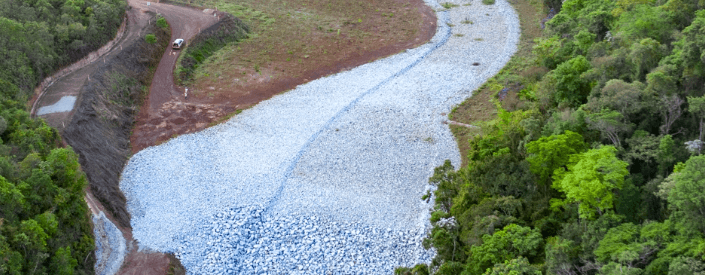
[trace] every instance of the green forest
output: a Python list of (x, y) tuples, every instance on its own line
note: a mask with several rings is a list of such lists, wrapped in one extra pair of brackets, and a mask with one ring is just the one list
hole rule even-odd
[(88, 208), (83, 200), (84, 188), (87, 184), (85, 175), (80, 169), (77, 156), (70, 147), (63, 147), (59, 134), (40, 119), (32, 119), (25, 107), (39, 81), (59, 68), (79, 59), (112, 39), (120, 25), (126, 4), (121, 0), (2, 0), (0, 6), (0, 274), (93, 274), (94, 245)]
[(495, 120), (480, 122), (481, 133), (468, 140), (467, 164), (456, 170), (449, 161), (437, 168), (429, 182), (438, 189), (422, 199), (435, 201), (430, 220), (433, 227), (423, 244), (436, 249), (437, 253), (431, 264), (396, 269), (396, 274), (635, 274), (705, 274), (705, 149), (703, 143), (705, 110), (705, 2), (692, 0), (548, 0), (543, 4), (557, 12), (534, 43), (531, 53), (534, 73), (518, 76), (504, 75), (499, 85), (520, 83), (521, 108), (505, 109), (497, 97), (492, 100), (498, 112)]

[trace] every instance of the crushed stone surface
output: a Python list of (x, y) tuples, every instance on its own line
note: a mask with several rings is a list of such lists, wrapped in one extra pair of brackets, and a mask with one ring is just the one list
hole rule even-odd
[[(161, 145), (145, 149), (132, 157), (123, 172), (120, 187), (127, 197), (134, 237), (143, 249), (175, 253), (190, 274), (392, 274), (394, 268), (430, 261), (434, 252), (423, 249), (421, 242), (429, 228), (428, 217), (430, 205), (420, 199), (429, 189), (428, 180), (435, 168), (449, 158), (456, 167), (461, 163), (458, 149), (443, 115), (500, 70), (516, 50), (520, 32), (518, 16), (506, 0), (499, 0), (493, 5), (483, 5), (480, 0), (452, 0), (459, 6), (446, 10), (433, 0), (425, 2), (437, 11), (438, 31), (430, 42), (420, 47), (305, 84), (244, 111), (226, 122), (198, 133), (177, 137)], [(469, 19), (474, 24), (462, 24)]]
[(102, 211), (98, 214), (92, 216), (92, 220), (94, 227), (94, 234), (96, 241), (96, 246), (95, 253), (96, 257), (95, 270), (96, 274), (103, 275), (112, 275), (117, 273), (123, 263), (126, 252), (126, 242), (121, 232), (105, 215)]

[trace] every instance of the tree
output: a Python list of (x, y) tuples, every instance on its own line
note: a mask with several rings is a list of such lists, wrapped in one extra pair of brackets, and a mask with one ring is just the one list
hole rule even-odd
[(676, 162), (675, 149), (675, 143), (671, 135), (665, 135), (660, 139), (659, 144), (659, 149), (657, 155), (659, 174), (665, 176), (671, 169)]
[(690, 228), (702, 234), (705, 234), (705, 200), (705, 156), (692, 156), (685, 164), (685, 168), (679, 172), (674, 173), (674, 185), (668, 194), (667, 200), (671, 208), (675, 211), (674, 213), (681, 222)]
[(12, 250), (6, 239), (4, 235), (0, 235), (0, 273), (5, 274), (18, 275), (22, 274), (22, 269), (23, 259), (22, 255), (18, 252)]
[(557, 102), (565, 102), (573, 106), (577, 106), (584, 103), (591, 89), (591, 83), (587, 80), (582, 78), (581, 75), (586, 72), (592, 67), (584, 56), (580, 55), (560, 64), (553, 72), (557, 81), (555, 94)]
[(652, 71), (646, 76), (646, 80), (647, 86), (645, 91), (654, 96), (658, 98), (666, 96), (671, 96), (678, 92), (678, 88), (677, 81), (678, 79), (670, 69), (669, 66), (659, 66)]
[(692, 275), (701, 274), (705, 273), (705, 263), (702, 261), (695, 258), (679, 256), (669, 265), (669, 274), (680, 275)]
[[(7, 128), (7, 123), (3, 117), (0, 117), (0, 135), (2, 135), (2, 134)], [(1, 86), (0, 89), (2, 89)]]
[(18, 214), (22, 213), (23, 207), (25, 200), (24, 196), (19, 188), (18, 188), (12, 183), (7, 181), (4, 177), (0, 176), (0, 212), (1, 216), (5, 219), (13, 220), (17, 219)]
[(573, 241), (564, 239), (565, 238), (559, 237), (549, 237), (546, 242), (546, 247), (545, 251), (546, 255), (546, 260), (545, 265), (548, 274), (560, 274), (563, 275), (574, 274), (578, 273), (574, 270), (576, 266), (578, 250), (579, 248)]
[(592, 149), (584, 153), (572, 155), (566, 168), (558, 168), (554, 174), (554, 178), (553, 187), (557, 190), (566, 194), (567, 199), (561, 203), (579, 203), (579, 217), (593, 219), (596, 211), (599, 215), (603, 215), (605, 210), (613, 208), (614, 191), (622, 188), (624, 183), (624, 179), (628, 172), (626, 168), (629, 164), (616, 158), (617, 149), (612, 146), (603, 146), (598, 149)]
[(624, 118), (621, 113), (607, 109), (602, 109), (599, 113), (589, 114), (587, 121), (590, 129), (597, 130), (601, 133), (603, 138), (610, 140), (615, 147), (621, 147), (621, 134), (630, 131), (634, 127), (630, 124), (624, 122)]
[(634, 79), (643, 80), (643, 77), (656, 66), (666, 51), (666, 48), (657, 41), (651, 38), (645, 38), (640, 41), (635, 43), (631, 46), (631, 50), (629, 57), (632, 63), (635, 64), (634, 75)]
[(168, 26), (168, 24), (165, 18), (161, 16), (159, 16), (156, 22), (159, 27), (163, 28), (167, 28)]
[(698, 140), (704, 141), (705, 135), (704, 137), (705, 119), (705, 95), (700, 97), (687, 97), (689, 108), (689, 112), (695, 115), (695, 117), (699, 119), (699, 136)]
[(451, 262), (446, 262), (441, 265), (438, 269), (439, 270), (433, 274), (437, 275), (456, 275), (462, 273), (465, 267), (462, 263), (450, 261)]
[(60, 248), (56, 251), (54, 256), (52, 260), (51, 266), (53, 274), (62, 275), (73, 275), (75, 267), (78, 265), (77, 260), (71, 256), (71, 246)]
[(651, 38), (663, 44), (667, 42), (670, 32), (673, 28), (663, 10), (649, 5), (636, 5), (633, 9), (620, 15), (616, 23), (616, 29), (618, 34), (632, 41), (639, 41), (644, 38)]
[(675, 94), (669, 96), (662, 96), (660, 100), (659, 110), (664, 120), (664, 124), (660, 128), (661, 134), (667, 135), (671, 133), (670, 132), (672, 126), (678, 118), (682, 115), (683, 111), (681, 105), (685, 103), (685, 101)]
[(519, 257), (514, 259), (508, 260), (500, 264), (496, 264), (492, 269), (488, 269), (483, 275), (541, 275), (542, 273), (535, 267), (529, 264), (528, 260), (524, 257)]
[(626, 142), (630, 149), (626, 152), (625, 156), (628, 161), (632, 163), (637, 160), (642, 162), (645, 164), (650, 164), (655, 163), (658, 158), (660, 140), (659, 137), (652, 135), (645, 131), (641, 130), (636, 130), (631, 137), (626, 140)]
[[(525, 196), (536, 191), (536, 186), (534, 178), (530, 172), (530, 165), (525, 161), (510, 154), (501, 154), (503, 155), (490, 156), (481, 161), (476, 162), (472, 170), (469, 174), (469, 178), (473, 179), (473, 183), (479, 187), (485, 192), (495, 196), (512, 196), (518, 198)], [(496, 167), (502, 167), (505, 169), (496, 169)]]
[(530, 155), (526, 158), (530, 165), (531, 172), (539, 176), (540, 182), (547, 185), (553, 173), (557, 168), (565, 166), (569, 161), (569, 156), (575, 154), (579, 153), (585, 150), (586, 146), (583, 141), (583, 137), (579, 134), (569, 131), (565, 131), (565, 133), (560, 135), (553, 135), (549, 137), (543, 137), (536, 141), (531, 142), (527, 144), (527, 151)]
[(496, 264), (500, 264), (520, 256), (536, 256), (543, 243), (543, 239), (538, 229), (533, 229), (514, 224), (510, 224), (491, 235), (484, 235), (482, 238), (483, 242), (482, 245), (470, 247), (471, 255), (468, 260), (465, 271), (461, 274), (483, 274), (487, 269), (492, 267)]
[(554, 112), (550, 118), (546, 122), (543, 128), (542, 134), (546, 136), (563, 134), (566, 131), (571, 131), (579, 134), (583, 134), (587, 131), (586, 117), (587, 115), (583, 108), (579, 108), (576, 110), (569, 109), (561, 112)]
[(703, 57), (703, 53), (705, 49), (705, 11), (701, 10), (696, 13), (697, 17), (692, 21), (691, 25), (685, 28), (682, 33), (685, 35), (683, 39), (683, 48), (682, 52), (683, 64), (686, 68), (685, 74), (696, 75), (702, 75), (705, 70)]
[(636, 242), (639, 234), (640, 227), (631, 223), (625, 223), (610, 229), (605, 236), (599, 243), (598, 247), (594, 252), (599, 261), (606, 263), (610, 261), (615, 261), (627, 266), (633, 267), (635, 262), (638, 258), (640, 253), (643, 249), (642, 245)]
[(604, 87), (600, 91), (599, 95), (593, 95), (588, 101), (586, 108), (593, 112), (599, 112), (606, 108), (619, 112), (623, 117), (625, 122), (630, 122), (634, 115), (640, 112), (645, 106), (646, 108), (644, 101), (646, 96), (643, 91), (645, 87), (641, 82), (628, 83), (619, 79), (614, 79), (608, 81)]

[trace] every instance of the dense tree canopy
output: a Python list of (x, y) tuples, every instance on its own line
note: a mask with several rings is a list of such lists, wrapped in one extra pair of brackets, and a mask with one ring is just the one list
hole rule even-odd
[(80, 170), (77, 155), (70, 148), (57, 148), (59, 137), (55, 130), (47, 126), (43, 121), (30, 119), (28, 113), (17, 108), (16, 102), (4, 99), (0, 104), (0, 118), (9, 125), (0, 135), (0, 256), (0, 273), (15, 274), (92, 274), (92, 254), (94, 245), (87, 207), (83, 199), (83, 190), (87, 183), (85, 176)]
[(19, 100), (25, 100), (40, 79), (58, 68), (78, 59), (112, 39), (122, 20), (125, 4), (123, 0), (12, 0), (0, 2), (0, 52), (0, 84), (1, 88), (6, 85), (13, 87), (8, 90), (18, 89), (22, 93), (3, 91), (6, 95)]
[(62, 149), (60, 138), (56, 131), (40, 120), (32, 119), (25, 110), (26, 101), (40, 80), (54, 71), (84, 56), (113, 38), (124, 14), (125, 1), (121, 0), (0, 0), (0, 274), (93, 274), (93, 254), (94, 244), (87, 207), (83, 199), (86, 177), (80, 169), (77, 156), (70, 147)]
[(705, 163), (703, 138), (705, 111), (705, 6), (702, 1), (676, 0), (575, 0), (557, 1), (545, 0), (545, 4), (559, 11), (546, 25), (543, 36), (535, 41), (530, 57), (538, 68), (526, 68), (540, 73), (524, 74), (521, 68), (508, 68), (495, 79), (503, 87), (528, 87), (520, 93), (532, 93), (510, 112), (496, 97), (497, 119), (472, 123), (482, 126), (481, 134), (463, 142), (469, 142), (467, 165), (456, 170), (448, 163), (435, 171), (432, 181), (437, 187), (432, 197), (435, 201), (431, 222), (433, 227), (424, 244), (439, 251), (427, 270), (436, 274), (700, 274), (705, 272)]

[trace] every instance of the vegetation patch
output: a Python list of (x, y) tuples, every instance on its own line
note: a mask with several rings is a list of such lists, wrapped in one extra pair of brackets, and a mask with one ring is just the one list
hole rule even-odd
[(156, 37), (154, 34), (147, 34), (145, 37), (145, 41), (150, 44), (153, 44), (157, 42)]
[(449, 2), (443, 2), (445, 3), (441, 3), (441, 6), (445, 8), (446, 9), (450, 9), (454, 7), (458, 7), (459, 5)]
[(192, 80), (194, 71), (209, 57), (219, 50), (227, 45), (241, 40), (247, 37), (249, 31), (249, 27), (239, 19), (227, 14), (222, 20), (198, 34), (190, 43), (179, 59), (177, 68), (175, 71), (178, 80), (182, 83)]
[(214, 97), (251, 92), (253, 85), (267, 85), (267, 83), (283, 83), (326, 68), (336, 69), (338, 64), (361, 54), (374, 52), (403, 41), (410, 41), (422, 27), (423, 18), (416, 5), (409, 3), (400, 3), (394, 0), (359, 1), (333, 0), (282, 1), (276, 0), (246, 0), (235, 2), (227, 0), (169, 0), (170, 2), (206, 8), (214, 8), (234, 15), (250, 27), (248, 38), (236, 43), (231, 43), (204, 59), (203, 63), (193, 70), (190, 90), (205, 91), (210, 87), (215, 87)]

